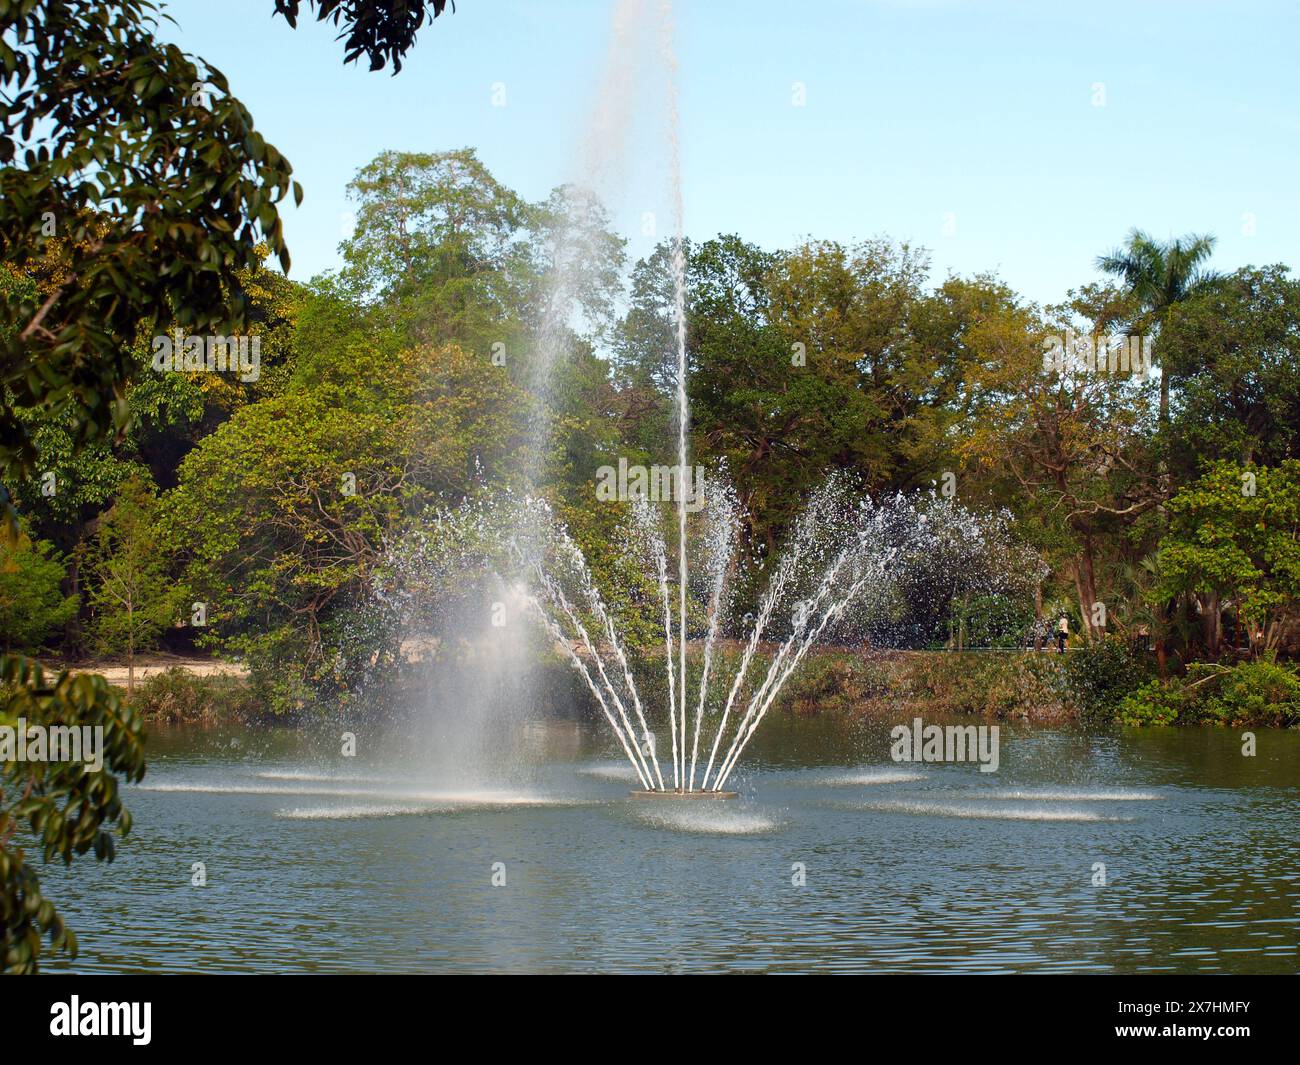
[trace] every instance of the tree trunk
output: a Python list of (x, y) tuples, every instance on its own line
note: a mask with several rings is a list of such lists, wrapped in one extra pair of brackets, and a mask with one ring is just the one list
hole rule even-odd
[(1043, 629), (1042, 622), (1043, 618), (1042, 605), (1042, 585), (1040, 580), (1035, 587), (1035, 612), (1034, 645), (1036, 651), (1041, 651), (1043, 643)]
[(1202, 602), (1202, 629), (1207, 657), (1212, 658), (1217, 658), (1220, 648), (1220, 599), (1218, 593), (1209, 593)]
[(128, 629), (127, 656), (128, 660), (128, 694), (133, 694), (134, 690), (134, 634), (132, 605), (128, 599), (127, 609)]
[(80, 565), (76, 551), (69, 553), (67, 574), (64, 583), (64, 594), (76, 597), (79, 606), (77, 611), (64, 626), (64, 639), (66, 647), (80, 649), (82, 641), (82, 616), (86, 608), (81, 596), (80, 583)]
[(1075, 568), (1075, 582), (1081, 610), (1081, 632), (1090, 639), (1094, 636), (1092, 621), (1092, 609), (1095, 602), (1094, 551), (1091, 533), (1084, 535), (1079, 561)]

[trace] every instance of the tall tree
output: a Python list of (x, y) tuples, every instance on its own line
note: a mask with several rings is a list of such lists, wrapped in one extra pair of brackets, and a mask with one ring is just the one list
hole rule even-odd
[(345, 275), (363, 297), (382, 297), (391, 302), (413, 299), (420, 291), (457, 284), (457, 295), (471, 297), (454, 301), (462, 311), (474, 302), (487, 303), (494, 292), (481, 282), (500, 279), (526, 217), (524, 201), (494, 178), (471, 148), (436, 153), (382, 152), (358, 171), (347, 190), (357, 206), (355, 231), (344, 243)]
[[(290, 264), (277, 207), (290, 190), (302, 201), (288, 161), (265, 141), (219, 71), (154, 38), (157, 6), (146, 0), (0, 0), (0, 406), (0, 533), (12, 539), (19, 529), (11, 486), (37, 470), (38, 453), (25, 412), (70, 413), (73, 448), (122, 434), (131, 416), (125, 392), (136, 371), (131, 342), (167, 323), (195, 332), (230, 333), (245, 325), (247, 306), (238, 275), (259, 263), (258, 233), (286, 270)], [(144, 772), (142, 723), (114, 697), (101, 678), (65, 675), (52, 685), (31, 661), (6, 654), (0, 660), (5, 699), (0, 718), (106, 726), (109, 746), (105, 767), (91, 774), (78, 767), (11, 773), (6, 764), (0, 802), (0, 963), (6, 971), (35, 971), (43, 932), (57, 949), (75, 950), (75, 939), (40, 891), (39, 880), (11, 839), (22, 820), (42, 839), (47, 859), (58, 853), (67, 863), (93, 846), (97, 858), (112, 858), (111, 840), (100, 827), (106, 821), (130, 822), (117, 798), (115, 772), (137, 780)], [(396, 71), (428, 9), (441, 14), (446, 0), (393, 4), (380, 0), (309, 0), (321, 18), (345, 24), (350, 58), (366, 52), (374, 70), (390, 58)], [(299, 0), (277, 0), (276, 10), (294, 24)], [(82, 811), (76, 819), (60, 815), (58, 800)]]
[[(1217, 280), (1217, 274), (1204, 269), (1204, 263), (1212, 254), (1216, 241), (1212, 235), (1187, 235), (1163, 243), (1137, 228), (1129, 233), (1127, 244), (1097, 258), (1095, 265), (1104, 272), (1120, 278), (1131, 296), (1136, 299), (1140, 310), (1133, 324), (1141, 329), (1158, 331), (1176, 305), (1202, 291)], [(1169, 368), (1165, 359), (1160, 357), (1160, 391), (1159, 414), (1162, 425), (1169, 421)]]
[(1163, 332), (1163, 352), (1180, 384), (1171, 416), (1171, 466), (1181, 482), (1198, 477), (1202, 465), (1220, 459), (1274, 466), (1288, 458), (1300, 458), (1300, 283), (1280, 264), (1262, 268), (1244, 268), (1224, 277), (1221, 283), (1180, 303), (1168, 317)]
[[(1097, 634), (1104, 626), (1093, 623), (1099, 593), (1101, 561), (1109, 545), (1117, 543), (1159, 501), (1153, 483), (1151, 387), (1142, 377), (1109, 372), (1105, 358), (1099, 367), (1095, 355), (1103, 326), (1116, 313), (1115, 292), (1090, 286), (1059, 307), (1050, 308), (1044, 322), (1032, 308), (1007, 308), (1000, 326), (987, 318), (972, 334), (975, 357), (968, 362), (973, 413), (957, 445), (964, 465), (979, 479), (1008, 479), (1019, 494), (1001, 493), (1039, 533), (1041, 546), (1054, 546), (1057, 565), (1073, 582), (1085, 633)], [(1092, 344), (1092, 366), (1080, 355), (1064, 357), (1058, 370), (1048, 352), (1062, 351), (1071, 335)]]
[[(723, 236), (688, 249), (690, 387), (697, 454), (725, 459), (748, 511), (754, 540), (772, 548), (813, 485), (833, 469), (852, 470), (872, 490), (895, 486), (922, 432), (919, 424), (941, 405), (926, 401), (943, 387), (927, 369), (909, 361), (914, 316), (923, 301), (924, 253), (878, 240), (851, 247), (815, 241), (783, 255), (766, 252), (733, 236)], [(638, 276), (632, 312), (624, 323), (624, 338), (648, 346), (641, 358), (655, 384), (664, 382), (665, 289), (662, 276), (650, 271)]]
[(512, 376), (531, 365), (527, 355), (541, 341), (563, 347), (569, 328), (584, 328), (593, 335), (603, 332), (612, 320), (623, 261), (623, 240), (610, 232), (608, 214), (593, 194), (573, 186), (558, 187), (543, 204), (530, 204), (499, 182), (471, 149), (430, 153), (384, 152), (360, 169), (347, 189), (357, 206), (355, 231), (342, 245), (345, 266), (339, 278), (343, 290), (376, 314), (400, 326), (415, 343), (457, 343), (511, 369)]
[(194, 596), (207, 604), (211, 642), (247, 657), (255, 681), (280, 710), (305, 699), (317, 684), (351, 682), (365, 664), (339, 661), (342, 610), (363, 596), (385, 546), (399, 536), (412, 514), (424, 516), (440, 507), (453, 507), (479, 490), (485, 481), (505, 486), (516, 473), (523, 397), (510, 383), (504, 370), (457, 347), (392, 349), (360, 334), (318, 364), (286, 393), (246, 406), (196, 447), (181, 464), (179, 487), (166, 495), (166, 526), (185, 539), (179, 549)]
[(128, 480), (122, 487), (112, 507), (98, 520), (96, 534), (85, 547), (90, 603), (93, 615), (91, 630), (101, 653), (126, 652), (128, 671), (128, 692), (134, 692), (136, 652), (149, 648), (161, 632), (176, 619), (183, 592), (171, 579), (167, 569), (167, 555), (159, 539), (157, 500), (139, 477)]

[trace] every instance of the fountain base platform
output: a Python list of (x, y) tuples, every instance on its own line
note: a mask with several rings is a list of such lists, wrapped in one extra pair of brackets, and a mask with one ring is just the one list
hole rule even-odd
[(655, 800), (659, 799), (676, 800), (723, 800), (734, 799), (738, 797), (738, 792), (729, 791), (697, 790), (638, 790), (629, 791), (629, 798)]

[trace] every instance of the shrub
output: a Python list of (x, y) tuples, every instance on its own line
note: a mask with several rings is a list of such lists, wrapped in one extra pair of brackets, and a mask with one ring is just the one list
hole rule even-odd
[(1115, 720), (1119, 705), (1124, 698), (1140, 689), (1151, 677), (1154, 667), (1148, 655), (1134, 650), (1128, 643), (1116, 637), (1106, 637), (1083, 644), (1080, 649), (1063, 656), (1067, 688), (1085, 723)]
[(1175, 724), (1218, 724), (1227, 726), (1300, 727), (1300, 670), (1295, 666), (1284, 666), (1268, 658), (1227, 667), (1211, 663), (1199, 663), (1190, 667), (1186, 678), (1174, 678), (1163, 684), (1153, 680), (1122, 700), (1118, 717), (1126, 725)]
[(1017, 718), (1054, 721), (1069, 716), (1061, 697), (1060, 667), (1055, 656), (1044, 653), (958, 653), (907, 655), (904, 659), (908, 682), (902, 696), (916, 698), (933, 713), (971, 714), (991, 719)]
[(1185, 701), (1182, 681), (1176, 678), (1164, 683), (1155, 678), (1124, 697), (1116, 710), (1115, 717), (1119, 723), (1131, 726), (1170, 725), (1178, 723)]
[(810, 656), (803, 662), (780, 694), (778, 705), (791, 708), (798, 714), (810, 715), (823, 712), (836, 713), (848, 713), (858, 707), (866, 696), (868, 687), (874, 688), (879, 680), (871, 678), (869, 671), (851, 655), (825, 653)]
[(260, 715), (264, 708), (246, 681), (241, 678), (225, 676), (201, 676), (174, 667), (150, 677), (138, 687), (131, 699), (131, 705), (147, 718), (175, 722), (198, 722), (222, 720), (246, 720)]
[(1032, 605), (1003, 595), (987, 595), (974, 598), (968, 604), (954, 603), (953, 623), (964, 627), (964, 646), (968, 648), (988, 648), (1011, 649), (1023, 647), (1025, 635), (1032, 627), (1034, 620)]
[(1288, 667), (1266, 659), (1240, 664), (1220, 676), (1213, 686), (1215, 690), (1205, 701), (1204, 718), (1228, 725), (1246, 724), (1283, 727), (1300, 725), (1300, 673), (1295, 666)]

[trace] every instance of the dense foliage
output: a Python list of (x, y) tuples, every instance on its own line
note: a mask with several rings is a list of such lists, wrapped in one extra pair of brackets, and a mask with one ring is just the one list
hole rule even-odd
[(77, 597), (65, 595), (61, 587), (65, 574), (64, 564), (52, 553), (51, 545), (44, 541), (33, 543), (25, 535), (12, 543), (0, 543), (0, 635), (5, 651), (39, 649), (44, 641), (74, 617), (79, 605)]
[[(1101, 263), (1123, 283), (1083, 286), (1053, 308), (1027, 303), (994, 277), (950, 278), (931, 286), (925, 251), (879, 239), (850, 247), (825, 239), (774, 252), (729, 234), (686, 247), (692, 450), (697, 463), (726, 470), (738, 489), (745, 551), (756, 561), (777, 550), (809, 492), (833, 470), (869, 494), (929, 491), (988, 517), (983, 542), (1003, 545), (997, 558), (956, 553), (933, 568), (955, 576), (946, 584), (910, 581), (880, 626), (855, 630), (875, 646), (1045, 648), (1060, 617), (1068, 618), (1071, 649), (1099, 646), (1071, 669), (1080, 701), (1104, 717), (1154, 669), (1167, 679), (1196, 661), (1295, 655), (1298, 633), (1296, 387), (1300, 287), (1282, 266), (1207, 274), (1208, 237), (1160, 244), (1139, 233)], [(366, 627), (365, 604), (392, 581), (393, 550), (453, 508), (525, 486), (524, 443), (540, 424), (551, 427), (542, 486), (617, 602), (653, 604), (641, 577), (625, 568), (625, 510), (595, 504), (598, 469), (619, 462), (672, 464), (672, 249), (664, 244), (632, 268), (626, 301), (619, 300), (624, 248), (599, 205), (570, 188), (530, 204), (496, 179), (470, 149), (425, 153), (382, 152), (350, 185), (359, 209), (340, 272), (301, 286), (256, 265), (235, 273), (263, 356), (259, 375), (154, 372), (145, 344), (129, 345), (131, 424), (118, 438), (79, 448), (60, 411), (29, 422), (59, 489), (48, 496), (32, 478), (14, 483), (26, 524), (65, 565), (82, 610), (54, 636), (68, 654), (150, 642), (165, 626), (248, 664), (268, 710), (297, 710), (354, 693), (377, 662), (399, 672), (409, 656), (382, 626)], [(154, 517), (137, 525), (163, 570), (151, 578), (187, 599), (149, 597), (158, 611), (137, 639), (111, 634), (104, 601), (104, 538), (121, 519), (123, 498), (146, 504)], [(740, 585), (737, 616), (750, 609), (758, 588)], [(577, 314), (555, 316), (552, 300), (573, 298)], [(558, 294), (552, 269), (562, 260), (568, 272)], [(1107, 336), (1125, 335), (1119, 363)], [(1062, 336), (1075, 347), (1054, 363)]]
[(170, 324), (198, 333), (238, 331), (245, 325), (245, 294), (224, 284), (236, 269), (255, 265), (258, 235), (289, 266), (276, 204), (290, 191), (290, 165), (254, 128), (252, 118), (219, 73), (153, 36), (154, 6), (144, 0), (103, 5), (90, 0), (2, 1), (0, 9), (0, 264), (11, 279), (0, 307), (0, 473), (6, 480), (35, 471), (36, 448), (22, 410), (73, 414), (67, 425), (77, 442), (96, 441), (127, 427), (130, 410), (124, 394), (134, 339)]
[(67, 864), (91, 850), (98, 859), (112, 860), (114, 848), (113, 828), (124, 834), (131, 829), (130, 813), (122, 806), (116, 773), (128, 780), (139, 780), (145, 774), (142, 719), (99, 676), (65, 673), (51, 681), (37, 664), (16, 656), (0, 658), (0, 685), (7, 696), (0, 711), (0, 727), (15, 731), (20, 723), (49, 730), (56, 728), (102, 730), (102, 762), (98, 765), (72, 760), (20, 761), (11, 757), (0, 760), (0, 972), (35, 972), (45, 936), (53, 949), (75, 951), (77, 941), (51, 901), (42, 895), (39, 879), (26, 850), (31, 846), (47, 861), (57, 858)]

